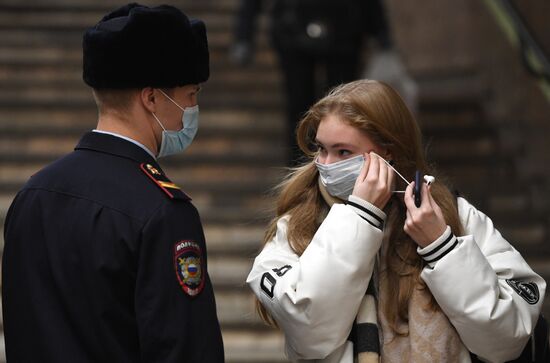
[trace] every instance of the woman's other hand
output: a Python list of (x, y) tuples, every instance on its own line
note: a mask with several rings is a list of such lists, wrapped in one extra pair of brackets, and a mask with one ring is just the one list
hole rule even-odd
[(404, 199), (407, 209), (404, 227), (404, 231), (422, 248), (426, 247), (441, 236), (444, 232), (446, 228), (446, 222), (440, 208), (433, 198), (430, 192), (431, 188), (422, 182), (422, 189), (421, 194), (422, 198), (420, 207), (415, 206), (413, 193), (415, 182), (413, 181), (406, 188)]

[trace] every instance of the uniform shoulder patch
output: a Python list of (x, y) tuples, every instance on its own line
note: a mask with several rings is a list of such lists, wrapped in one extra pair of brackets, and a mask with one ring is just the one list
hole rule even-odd
[(200, 246), (195, 242), (191, 240), (182, 240), (174, 244), (174, 262), (177, 278), (181, 287), (186, 294), (192, 297), (196, 296), (203, 290), (205, 282), (205, 276), (206, 272), (204, 266), (204, 262)]
[(538, 287), (534, 282), (522, 282), (515, 280), (511, 279), (507, 279), (506, 282), (512, 287), (514, 291), (526, 301), (532, 305), (536, 304), (540, 299)]
[(146, 163), (142, 163), (139, 168), (171, 199), (175, 199), (192, 200), (189, 196), (181, 190), (179, 186), (170, 181), (163, 172), (163, 171), (150, 164)]

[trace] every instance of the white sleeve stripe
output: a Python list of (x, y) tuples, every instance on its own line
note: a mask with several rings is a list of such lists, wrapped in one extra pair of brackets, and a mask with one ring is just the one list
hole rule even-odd
[(383, 219), (378, 216), (374, 213), (368, 209), (364, 207), (359, 204), (348, 200), (347, 203), (367, 213), (381, 223), (383, 223)]
[(351, 206), (358, 209), (363, 212), (367, 214), (371, 217), (375, 219), (378, 223), (378, 225), (382, 225), (383, 223), (383, 219), (378, 216), (371, 211), (356, 203), (348, 200), (346, 203)]
[(350, 201), (361, 206), (364, 209), (368, 210), (372, 213), (374, 214), (383, 221), (386, 219), (386, 215), (383, 210), (382, 210), (370, 203), (364, 200), (359, 197), (352, 195), (348, 196), (348, 201)]
[(423, 258), (425, 258), (437, 253), (440, 250), (448, 244), (454, 236), (452, 233), (450, 233), (443, 243), (442, 243), (434, 249), (433, 250), (426, 253), (420, 253)]
[(379, 229), (381, 229), (381, 226), (375, 224), (365, 217), (363, 215), (359, 214), (359, 216), (373, 226)]
[(444, 244), (447, 248), (440, 253), (439, 255), (434, 258), (429, 260), (425, 258), (424, 258), (426, 262), (432, 266), (433, 266), (435, 262), (436, 262), (445, 256), (450, 252), (458, 245), (458, 241), (454, 235), (451, 237), (453, 237), (450, 243)]

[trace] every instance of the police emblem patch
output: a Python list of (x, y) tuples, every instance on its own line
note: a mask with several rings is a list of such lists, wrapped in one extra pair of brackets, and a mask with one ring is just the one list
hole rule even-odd
[(177, 242), (174, 246), (174, 261), (176, 273), (179, 283), (185, 293), (193, 297), (199, 294), (203, 290), (205, 278), (202, 260), (202, 253), (199, 245), (193, 241), (187, 240)]
[(514, 290), (514, 291), (531, 305), (536, 304), (539, 300), (539, 292), (538, 287), (535, 283), (531, 282), (521, 282), (516, 280), (510, 279), (505, 280)]

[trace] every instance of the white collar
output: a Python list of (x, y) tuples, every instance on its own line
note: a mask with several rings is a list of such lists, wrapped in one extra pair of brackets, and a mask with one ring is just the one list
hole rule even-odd
[(145, 146), (139, 142), (135, 140), (125, 136), (116, 133), (100, 130), (95, 129), (91, 131), (98, 133), (105, 134), (106, 134), (120, 138), (130, 142), (138, 146), (144, 150), (156, 160), (156, 158), (154, 154)]

